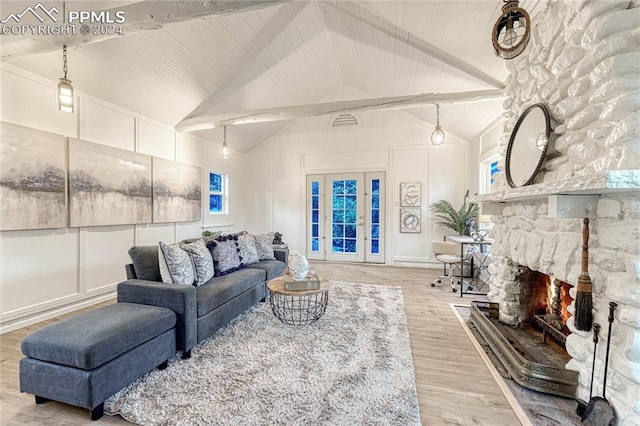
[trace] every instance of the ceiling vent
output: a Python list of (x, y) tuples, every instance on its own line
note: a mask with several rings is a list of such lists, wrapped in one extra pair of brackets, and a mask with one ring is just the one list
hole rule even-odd
[(336, 116), (332, 119), (330, 124), (330, 128), (343, 128), (356, 127), (360, 127), (360, 122), (358, 118), (354, 114), (348, 113), (343, 113), (345, 114), (340, 114)]

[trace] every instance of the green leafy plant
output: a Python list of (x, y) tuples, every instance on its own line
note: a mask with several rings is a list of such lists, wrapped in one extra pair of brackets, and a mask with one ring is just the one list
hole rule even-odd
[(212, 235), (211, 231), (207, 230), (206, 230), (202, 232), (202, 236), (204, 237), (208, 237)]
[(435, 223), (455, 231), (460, 235), (470, 235), (478, 216), (479, 209), (477, 204), (467, 202), (469, 191), (467, 190), (461, 207), (456, 210), (448, 200), (440, 200), (430, 205), (430, 209), (435, 213), (435, 217), (440, 220)]

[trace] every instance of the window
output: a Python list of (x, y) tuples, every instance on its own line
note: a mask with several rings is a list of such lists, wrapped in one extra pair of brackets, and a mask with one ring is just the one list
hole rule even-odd
[(498, 167), (498, 163), (501, 157), (499, 154), (495, 154), (490, 156), (485, 159), (480, 161), (480, 165), (479, 169), (480, 173), (479, 188), (479, 193), (481, 194), (491, 192), (491, 188), (494, 182), (494, 176), (497, 172), (501, 171)]
[(211, 172), (209, 179), (210, 184), (209, 197), (209, 209), (211, 214), (222, 214), (227, 213), (227, 187), (226, 176), (222, 174)]
[(490, 166), (490, 172), (489, 170), (490, 176), (489, 174), (490, 180), (490, 185), (493, 185), (494, 181), (494, 179), (493, 175), (497, 172), (499, 171), (498, 166), (498, 162), (497, 160), (495, 161), (490, 163), (489, 168)]

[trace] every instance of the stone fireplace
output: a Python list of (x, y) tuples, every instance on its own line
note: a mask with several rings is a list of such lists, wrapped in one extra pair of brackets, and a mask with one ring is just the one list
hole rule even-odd
[[(531, 104), (541, 103), (547, 106), (553, 118), (554, 135), (552, 142), (556, 157), (546, 160), (533, 185), (510, 189), (503, 174), (497, 176), (491, 193), (478, 196), (471, 200), (481, 204), (485, 214), (492, 214), (492, 280), (488, 298), (499, 305), (499, 319), (502, 324), (520, 326), (537, 314), (547, 316), (553, 301), (540, 302), (544, 295), (533, 289), (528, 279), (521, 279), (524, 270), (538, 271), (562, 282), (559, 294), (566, 304), (566, 312), (560, 311), (566, 322), (566, 350), (570, 358), (565, 367), (580, 374), (575, 398), (588, 402), (593, 354), (593, 333), (577, 330), (574, 325), (576, 286), (581, 267), (583, 217), (590, 217), (589, 274), (593, 283), (594, 321), (602, 326), (595, 370), (594, 395), (602, 395), (605, 344), (612, 339), (606, 395), (616, 410), (620, 424), (640, 424), (640, 78), (640, 28), (640, 4), (636, 1), (562, 1), (547, 1), (547, 9), (534, 17), (530, 43), (523, 54), (507, 63), (510, 73), (506, 90), (504, 134), (499, 144), (504, 155), (509, 137), (519, 115)], [(611, 300), (619, 303), (611, 336), (607, 336), (608, 304)], [(580, 208), (559, 208), (558, 198), (577, 200)]]

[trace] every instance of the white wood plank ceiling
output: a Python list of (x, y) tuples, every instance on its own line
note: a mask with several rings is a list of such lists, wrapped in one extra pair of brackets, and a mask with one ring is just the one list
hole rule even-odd
[[(346, 84), (374, 98), (435, 93), (469, 92), (503, 88), (507, 74), (505, 62), (493, 54), (490, 38), (491, 30), (503, 4), (501, 0), (447, 1), (416, 1), (388, 0), (384, 1), (292, 1), (251, 10), (165, 24), (158, 29), (76, 46), (69, 49), (69, 77), (77, 89), (170, 125), (175, 125), (188, 116), (231, 113), (327, 102)], [(502, 100), (494, 98), (484, 102), (443, 104), (440, 113), (441, 126), (447, 131), (469, 141), (502, 113)], [(7, 63), (53, 80), (62, 76), (61, 50), (44, 53), (31, 53), (4, 59)], [(233, 138), (234, 149), (247, 153), (288, 122), (268, 122), (228, 127), (228, 139)], [(435, 107), (422, 106), (404, 110), (427, 123), (435, 123)], [(531, 0), (520, 2), (532, 16), (543, 6)], [(197, 132), (215, 140), (222, 140), (222, 129)], [(87, 3), (67, 2), (65, 6), (79, 8)], [(108, 7), (127, 6), (127, 2), (109, 2)], [(12, 40), (3, 34), (0, 43), (5, 45)], [(3, 16), (8, 2), (2, 1)]]

